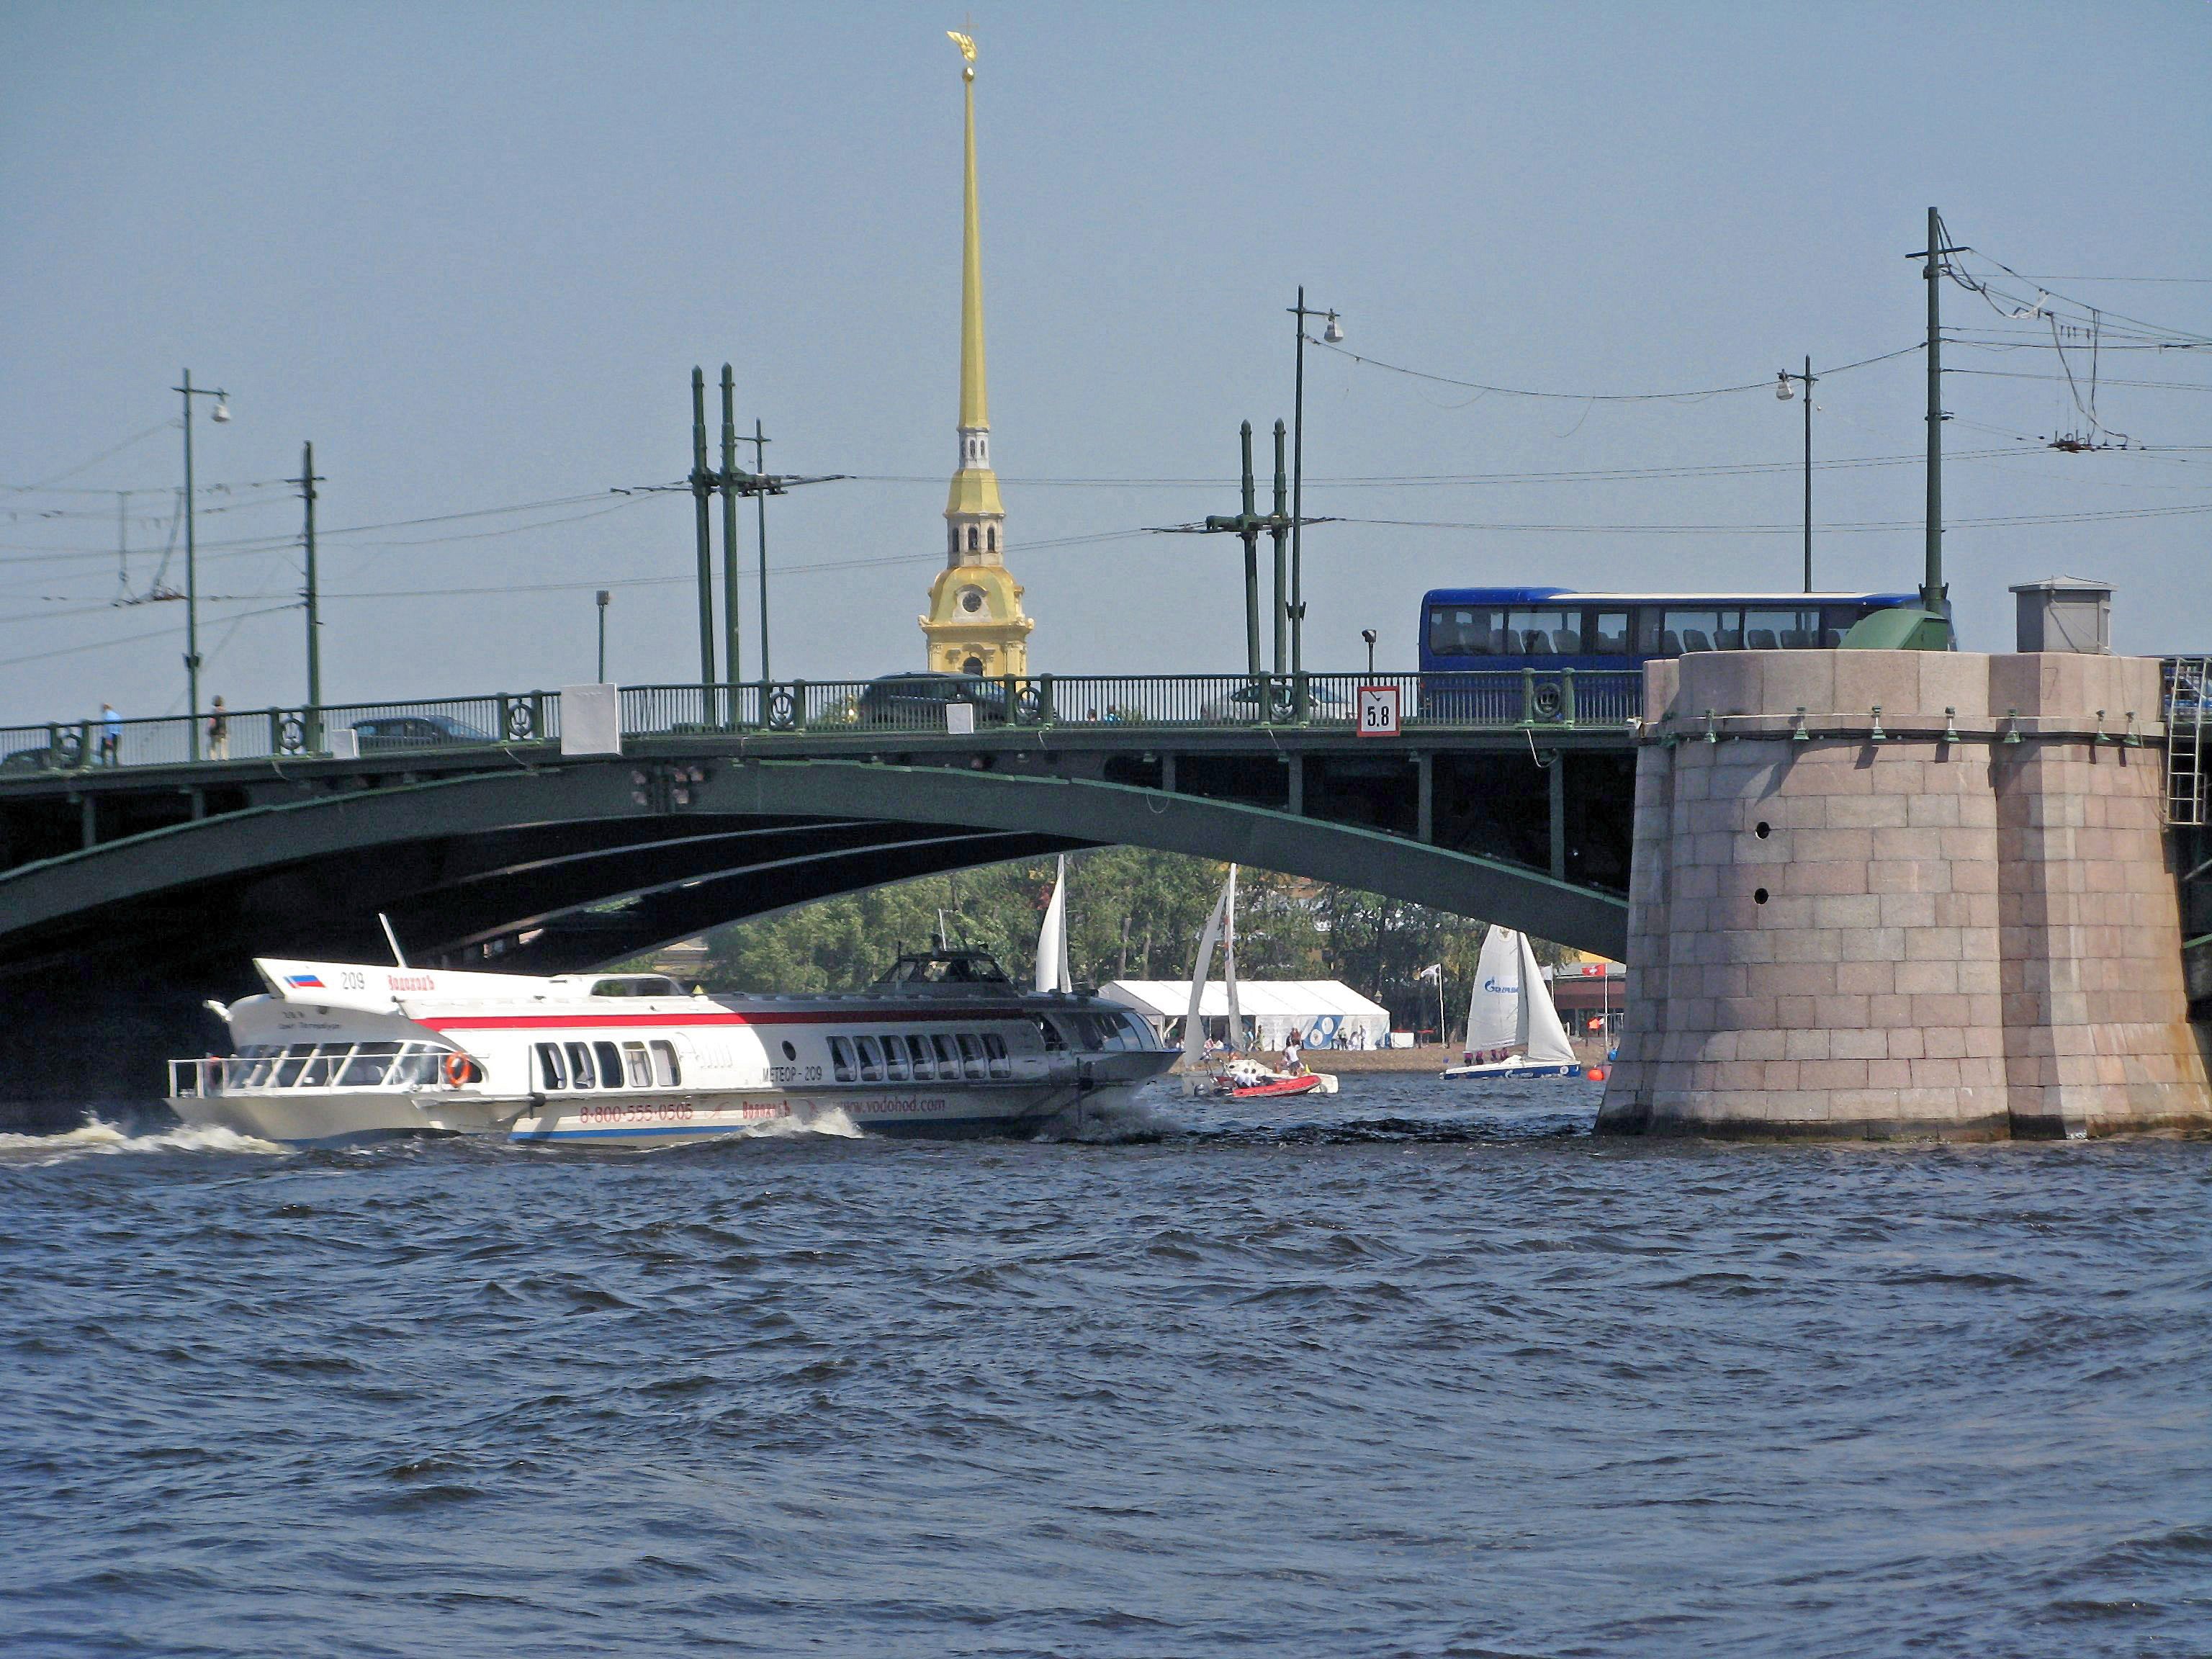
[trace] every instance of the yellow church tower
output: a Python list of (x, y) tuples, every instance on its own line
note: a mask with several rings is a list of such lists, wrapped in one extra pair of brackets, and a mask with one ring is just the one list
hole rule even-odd
[(975, 130), (975, 44), (969, 36), (954, 32), (950, 37), (962, 52), (965, 100), (964, 215), (958, 466), (951, 479), (945, 517), (948, 528), (948, 563), (932, 586), (928, 612), (918, 619), (927, 642), (927, 669), (991, 676), (1027, 674), (1027, 639), (1035, 624), (1021, 610), (1024, 590), (1004, 565), (1004, 512), (989, 452)]

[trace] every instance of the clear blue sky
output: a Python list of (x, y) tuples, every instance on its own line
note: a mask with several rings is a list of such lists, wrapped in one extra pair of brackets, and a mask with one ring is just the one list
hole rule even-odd
[[(1936, 203), (1960, 240), (2071, 295), (2177, 328), (2212, 334), (2212, 283), (2100, 280), (2212, 277), (2212, 5), (979, 7), (975, 14), (994, 440), (1041, 669), (1167, 672), (1233, 667), (1242, 633), (1233, 540), (1151, 537), (1038, 545), (1230, 510), (1237, 422), (1289, 415), (1294, 289), (1345, 313), (1347, 347), (1447, 376), (1575, 394), (1727, 386), (1911, 346), (1922, 333), (1922, 216)], [(781, 468), (862, 474), (772, 507), (778, 670), (820, 679), (915, 666), (954, 441), (957, 354), (960, 13), (920, 7), (16, 4), (0, 24), (0, 483), (132, 489), (129, 583), (153, 580), (178, 477), (177, 372), (229, 388), (236, 419), (198, 430), (204, 483), (283, 480), (313, 438), (333, 532), (674, 480), (688, 466), (690, 368), (737, 365), (741, 419), (766, 421)], [(1311, 356), (1309, 471), (1326, 479), (1777, 465), (1700, 477), (1312, 486), (1309, 511), (1428, 525), (1332, 525), (1308, 541), (1313, 665), (1354, 666), (1365, 625), (1404, 663), (1424, 587), (1477, 581), (1795, 585), (1801, 406), (1759, 391), (1688, 403), (1596, 404), (1484, 396)], [(611, 669), (632, 684), (696, 674), (689, 500), (665, 495), (326, 538), (326, 690), (333, 699), (560, 684), (592, 675), (593, 587), (615, 584)], [(2008, 583), (2060, 569), (2114, 580), (2124, 649), (2212, 648), (2212, 352), (2106, 355), (2099, 412), (2152, 453), (2054, 454), (2034, 441), (2081, 423), (2055, 380), (1960, 376), (1948, 385), (1950, 573), (1970, 646), (2009, 646)], [(119, 589), (112, 495), (0, 495), (0, 720), (181, 705), (181, 605), (107, 606)], [(241, 706), (301, 695), (299, 613), (258, 614), (297, 588), (297, 551), (220, 546), (297, 529), (281, 488), (207, 496), (204, 549), (207, 687)], [(1815, 501), (1819, 535), (1823, 582), (1909, 587), (1919, 573), (1922, 471), (1913, 463), (1821, 471)], [(1920, 359), (1911, 356), (1821, 384), (1814, 440), (1822, 459), (1912, 457), (1922, 447)], [(2052, 376), (2051, 352), (1959, 353), (1960, 366)], [(1973, 520), (2176, 509), (2156, 516), (2006, 526)], [(1948, 317), (1998, 325), (1975, 296), (1949, 288)]]

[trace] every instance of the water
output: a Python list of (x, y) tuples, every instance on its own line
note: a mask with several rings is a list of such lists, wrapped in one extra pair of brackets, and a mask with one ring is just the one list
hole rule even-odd
[(936, 1655), (2202, 1654), (2212, 1650), (2212, 1144), (2151, 1141), (1949, 1148), (1632, 1145), (1589, 1138), (1595, 1086), (1350, 1078), (1337, 1098), (1271, 1103), (1272, 1115), (1173, 1100), (1076, 1141), (927, 1144), (804, 1134), (637, 1155), (426, 1141), (346, 1153), (290, 1153), (209, 1133), (0, 1139), (0, 1650), (16, 1655), (890, 1654)]

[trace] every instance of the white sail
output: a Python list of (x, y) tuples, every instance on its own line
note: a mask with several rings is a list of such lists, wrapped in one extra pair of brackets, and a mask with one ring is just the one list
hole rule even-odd
[(1522, 991), (1523, 1038), (1527, 1060), (1534, 1064), (1574, 1064), (1575, 1054), (1528, 940), (1523, 934), (1519, 939), (1519, 971)]
[(1041, 993), (1074, 990), (1068, 959), (1066, 904), (1066, 861), (1064, 854), (1059, 858), (1054, 886), (1043, 918), (1037, 943), (1035, 975), (1036, 990)]
[(1474, 978), (1464, 1047), (1471, 1054), (1512, 1048), (1523, 1040), (1521, 1008), (1522, 980), (1520, 934), (1493, 924), (1486, 937)]
[(1224, 911), (1223, 947), (1228, 1023), (1228, 1046), (1232, 1053), (1243, 1053), (1245, 1046), (1240, 1003), (1236, 955), (1236, 884), (1237, 867), (1233, 862), (1230, 866), (1223, 899)]
[(1225, 887), (1202, 932), (1192, 971), (1188, 1006), (1184, 1030), (1182, 1048), (1186, 1062), (1194, 1069), (1203, 1066), (1206, 1038), (1200, 1009), (1203, 991), (1210, 977), (1213, 953), (1222, 931), (1231, 894)]

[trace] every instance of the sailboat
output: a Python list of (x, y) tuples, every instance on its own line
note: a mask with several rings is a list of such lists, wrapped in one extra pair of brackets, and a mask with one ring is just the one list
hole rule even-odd
[(1475, 974), (1468, 1020), (1463, 1064), (1446, 1068), (1443, 1078), (1579, 1077), (1583, 1074), (1526, 934), (1492, 925), (1486, 937)]
[(1066, 907), (1066, 862), (1064, 854), (1058, 858), (1054, 884), (1041, 927), (1036, 957), (1035, 988), (1040, 994), (1075, 991), (1069, 958)]
[[(1183, 1041), (1186, 1087), (1189, 1093), (1240, 1098), (1339, 1091), (1335, 1076), (1307, 1071), (1274, 1072), (1246, 1053), (1235, 954), (1235, 919), (1237, 866), (1231, 863), (1222, 892), (1202, 933), (1192, 973)], [(1223, 951), (1230, 1058), (1226, 1065), (1209, 1073), (1201, 1005), (1217, 942)]]

